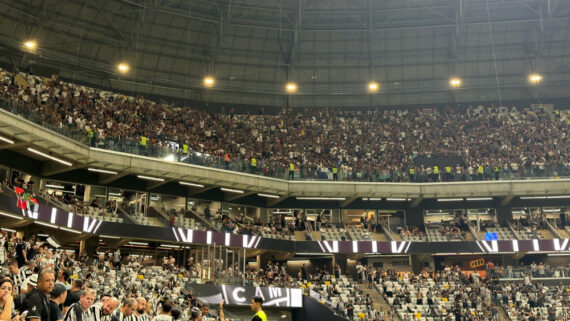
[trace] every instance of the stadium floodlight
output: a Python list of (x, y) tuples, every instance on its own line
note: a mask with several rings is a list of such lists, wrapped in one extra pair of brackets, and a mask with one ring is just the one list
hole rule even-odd
[(462, 83), (462, 80), (460, 78), (456, 77), (452, 77), (449, 82), (450, 86), (454, 88), (456, 88), (461, 87)]
[(368, 91), (371, 92), (376, 92), (378, 91), (380, 86), (379, 85), (377, 82), (373, 81), (372, 81), (368, 83)]
[(118, 71), (123, 74), (127, 73), (129, 71), (130, 67), (128, 64), (124, 63), (119, 63), (117, 67)]
[(72, 166), (72, 163), (71, 163), (44, 153), (32, 148), (27, 148), (27, 150), (31, 152), (49, 159), (67, 166)]
[(287, 92), (292, 93), (296, 92), (298, 88), (297, 84), (292, 82), (290, 82), (286, 84), (286, 88), (285, 86)]
[(37, 42), (34, 40), (29, 40), (25, 42), (24, 43), (24, 48), (28, 50), (29, 51), (35, 51), (37, 48)]
[(243, 194), (245, 192), (242, 190), (233, 189), (227, 188), (220, 188), (220, 190), (226, 192), (239, 194)]
[(0, 136), (0, 141), (6, 142), (6, 143), (10, 144), (14, 144), (14, 141), (4, 137)]
[(206, 76), (203, 81), (204, 85), (204, 86), (209, 87), (213, 87), (215, 84), (215, 79), (211, 76)]
[(538, 84), (542, 81), (543, 77), (539, 74), (538, 73), (534, 73), (530, 75), (529, 75), (528, 79), (529, 83), (534, 84)]

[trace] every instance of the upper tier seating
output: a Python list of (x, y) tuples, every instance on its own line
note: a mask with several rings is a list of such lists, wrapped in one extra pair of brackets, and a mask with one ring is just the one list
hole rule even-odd
[[(565, 136), (569, 128), (568, 122), (558, 114), (548, 110), (519, 108), (518, 112), (500, 113), (498, 108), (480, 109), (444, 108), (429, 110), (368, 110), (345, 111), (334, 109), (299, 109), (276, 114), (238, 115), (231, 110), (214, 113), (171, 105), (160, 105), (141, 97), (137, 98), (63, 82), (54, 77), (50, 79), (19, 73), (19, 85), (14, 84), (13, 74), (0, 69), (0, 98), (3, 102), (2, 107), (27, 117), (32, 117), (45, 126), (65, 133), (69, 137), (80, 138), (92, 146), (158, 157), (174, 153), (184, 161), (225, 168), (223, 158), (226, 152), (233, 162), (227, 168), (234, 170), (251, 171), (248, 160), (255, 156), (258, 166), (252, 170), (257, 174), (285, 178), (291, 161), (296, 164), (296, 178), (318, 178), (335, 166), (339, 166), (341, 179), (384, 181), (410, 181), (409, 168), (415, 168), (414, 181), (495, 179), (495, 166), (503, 178), (517, 178), (531, 176), (564, 176), (570, 173), (570, 142)], [(419, 165), (430, 163), (430, 159), (439, 159), (440, 176), (433, 175), (432, 168)], [(182, 155), (182, 144), (189, 145), (189, 155)], [(145, 147), (139, 144), (143, 136), (148, 139)], [(452, 170), (448, 175), (445, 166), (450, 166)], [(88, 131), (93, 131), (93, 136), (88, 138)], [(484, 173), (477, 173), (480, 165)]]

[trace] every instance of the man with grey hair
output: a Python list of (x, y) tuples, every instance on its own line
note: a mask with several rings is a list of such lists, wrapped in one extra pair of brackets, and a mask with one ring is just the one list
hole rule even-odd
[(39, 272), (37, 280), (37, 286), (29, 295), (26, 306), (26, 310), (29, 311), (26, 320), (29, 321), (41, 321), (50, 320), (50, 308), (48, 296), (53, 290), (55, 282), (55, 276), (53, 270), (46, 269)]
[(123, 305), (117, 312), (112, 315), (111, 320), (112, 321), (125, 321), (137, 310), (138, 304), (137, 300), (134, 298), (126, 298), (124, 301)]
[(64, 317), (64, 321), (97, 321), (95, 311), (91, 308), (95, 299), (96, 293), (94, 289), (90, 288), (86, 288), (82, 293), (80, 297), (79, 302), (73, 303), (66, 312)]

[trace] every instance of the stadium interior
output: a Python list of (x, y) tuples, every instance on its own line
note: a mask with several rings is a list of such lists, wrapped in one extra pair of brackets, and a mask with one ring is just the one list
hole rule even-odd
[(570, 320), (570, 99), (570, 0), (551, 0), (0, 0), (0, 321), (153, 321), (200, 320), (307, 321), (311, 320), (422, 321), (551, 321)]

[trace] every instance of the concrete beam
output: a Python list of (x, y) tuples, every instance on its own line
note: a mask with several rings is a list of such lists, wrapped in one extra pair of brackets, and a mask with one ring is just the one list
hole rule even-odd
[(219, 187), (218, 186), (213, 186), (215, 185), (211, 186), (207, 186), (196, 191), (189, 194), (190, 196), (195, 195), (197, 195), (206, 192), (210, 190)]
[(99, 183), (99, 184), (104, 185), (106, 185), (110, 183), (128, 175), (131, 174), (131, 171), (125, 170), (127, 171), (123, 171), (115, 175), (109, 176), (105, 178), (100, 178)]
[(412, 201), (411, 205), (409, 206), (414, 207), (420, 206), (419, 205), (423, 200), (423, 198), (419, 197), (418, 198), (414, 198)]
[(266, 205), (268, 207), (273, 207), (279, 203), (280, 203), (290, 197), (288, 196), (290, 195), (286, 195), (286, 196), (281, 197), (277, 199), (268, 199)]
[(224, 200), (230, 202), (247, 196), (257, 193), (255, 192), (246, 192), (242, 194), (232, 193), (224, 192)]
[(352, 203), (353, 202), (357, 199), (359, 198), (357, 197), (351, 197), (347, 199), (346, 200), (341, 202), (340, 205), (340, 207), (345, 207)]
[(161, 182), (151, 182), (147, 183), (146, 188), (147, 191), (153, 190), (154, 189), (165, 184), (172, 182), (174, 180), (169, 179), (165, 179), (165, 181)]
[(501, 199), (501, 205), (504, 206), (508, 205), (510, 203), (514, 196), (511, 192), (510, 194), (505, 197)]
[(19, 143), (10, 144), (6, 144), (0, 145), (0, 150), (3, 149), (14, 149), (23, 148), (27, 147), (31, 145), (29, 142), (17, 142)]
[(51, 162), (46, 162), (42, 163), (41, 168), (41, 175), (44, 177), (48, 177), (59, 174), (86, 167), (86, 165), (82, 164), (78, 164), (71, 166), (67, 166), (54, 162), (49, 161)]

